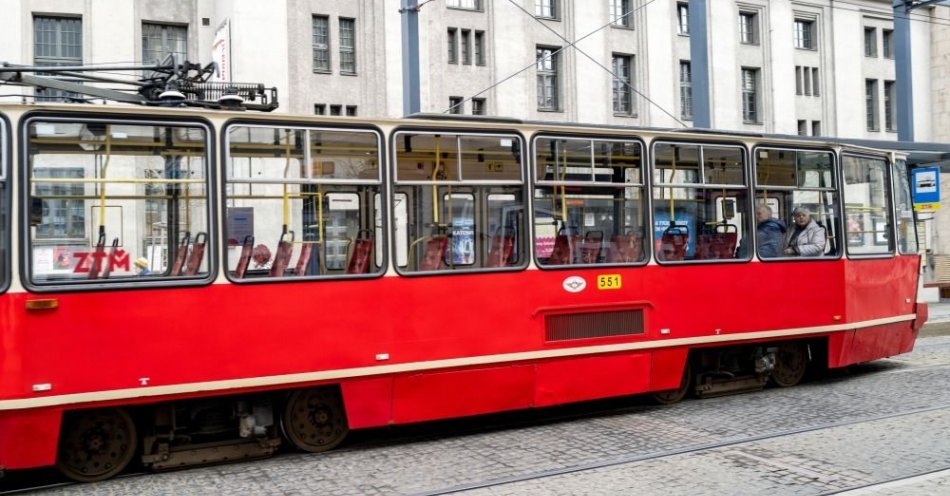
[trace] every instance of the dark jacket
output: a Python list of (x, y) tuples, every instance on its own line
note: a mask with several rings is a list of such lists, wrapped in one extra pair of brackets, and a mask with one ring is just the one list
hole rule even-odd
[(783, 249), (783, 236), (786, 231), (786, 226), (781, 220), (775, 219), (768, 219), (758, 224), (756, 230), (756, 241), (758, 248), (758, 254), (760, 258), (772, 258), (781, 256)]

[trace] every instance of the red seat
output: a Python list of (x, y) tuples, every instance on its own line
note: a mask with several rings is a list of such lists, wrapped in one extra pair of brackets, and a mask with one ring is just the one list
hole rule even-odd
[(448, 244), (448, 237), (439, 235), (431, 238), (426, 242), (424, 254), (419, 266), (419, 271), (426, 271), (437, 270), (441, 267)]
[(176, 256), (170, 275), (174, 277), (181, 275), (181, 272), (187, 258), (190, 241), (190, 234), (186, 231), (180, 242), (177, 251)]
[(580, 263), (585, 264), (592, 264), (597, 263), (601, 250), (603, 238), (603, 231), (590, 231), (585, 234), (584, 238), (579, 245), (579, 253)]
[(491, 268), (504, 267), (510, 264), (514, 245), (514, 236), (509, 236), (494, 235), (491, 240), (486, 266)]
[(735, 253), (737, 241), (737, 233), (731, 232), (718, 232), (713, 234), (710, 246), (711, 255), (717, 259), (730, 259), (735, 258)]
[(290, 236), (290, 240), (285, 239), (287, 235), (287, 233), (282, 234), (279, 242), (274, 260), (269, 272), (269, 277), (283, 277), (293, 252), (293, 235)]
[(104, 253), (106, 236), (105, 238), (104, 231), (99, 233), (99, 238), (94, 251), (90, 264), (90, 268), (88, 276), (88, 279), (97, 279), (101, 268), (101, 263)]
[(101, 277), (105, 279), (109, 277), (114, 267), (115, 258), (119, 243), (119, 238), (114, 238), (107, 261), (102, 271)]
[(626, 234), (627, 235), (615, 235), (611, 237), (607, 252), (607, 263), (628, 263), (640, 261), (643, 252), (642, 241), (642, 236)]
[(311, 259), (313, 242), (303, 242), (300, 254), (295, 266), (294, 276), (305, 276)]
[(364, 274), (368, 272), (369, 264), (373, 246), (373, 238), (367, 230), (364, 237), (362, 232), (358, 234), (357, 238), (354, 242), (354, 247), (348, 263), (346, 273), (349, 274)]
[(563, 234), (558, 234), (555, 240), (551, 255), (548, 259), (547, 264), (552, 265), (563, 265), (573, 263), (573, 247), (576, 242), (576, 237)]
[(687, 250), (689, 237), (687, 231), (676, 231), (668, 230), (662, 234), (658, 255), (658, 259), (665, 261), (677, 261), (684, 260)]
[(195, 240), (185, 268), (185, 276), (193, 276), (197, 274), (204, 256), (207, 237), (207, 233), (199, 233), (195, 236)]
[(238, 278), (242, 278), (245, 276), (251, 257), (253, 249), (254, 237), (248, 234), (243, 241), (242, 250), (235, 271), (235, 276)]

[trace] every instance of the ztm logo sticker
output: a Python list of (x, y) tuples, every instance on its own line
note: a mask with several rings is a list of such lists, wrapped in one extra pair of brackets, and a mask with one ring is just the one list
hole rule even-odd
[(578, 276), (572, 276), (565, 279), (562, 284), (565, 291), (572, 293), (578, 293), (582, 291), (586, 288), (587, 283), (582, 277)]

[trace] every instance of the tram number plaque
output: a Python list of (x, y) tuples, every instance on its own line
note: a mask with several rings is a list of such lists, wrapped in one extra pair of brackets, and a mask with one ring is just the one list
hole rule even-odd
[(597, 275), (597, 288), (600, 290), (611, 290), (620, 289), (622, 285), (622, 280), (620, 274), (608, 274), (604, 275)]

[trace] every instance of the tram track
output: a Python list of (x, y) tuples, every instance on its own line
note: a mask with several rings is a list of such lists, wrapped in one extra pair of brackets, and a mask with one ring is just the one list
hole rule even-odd
[[(458, 485), (434, 490), (412, 493), (413, 496), (437, 496), (491, 488), (524, 482), (534, 481), (569, 474), (635, 463), (657, 460), (680, 455), (708, 451), (762, 441), (832, 429), (945, 410), (950, 410), (950, 402), (941, 405), (888, 414), (879, 415), (860, 419), (842, 421), (751, 436), (737, 437), (715, 442), (705, 443), (646, 453), (633, 454), (558, 468)], [(906, 479), (944, 470), (950, 467), (924, 472), (881, 482), (881, 484)], [(839, 494), (847, 491), (864, 488), (864, 486), (856, 486), (825, 494)], [(877, 483), (866, 484), (869, 487)]]
[(847, 488), (839, 489), (821, 493), (816, 496), (830, 496), (834, 495), (857, 496), (874, 494), (872, 491), (876, 489), (887, 489), (892, 488), (903, 483), (909, 483), (932, 477), (938, 475), (945, 475), (950, 477), (950, 465), (939, 468), (916, 472), (912, 474), (895, 477), (881, 481), (877, 481), (861, 485), (858, 485)]

